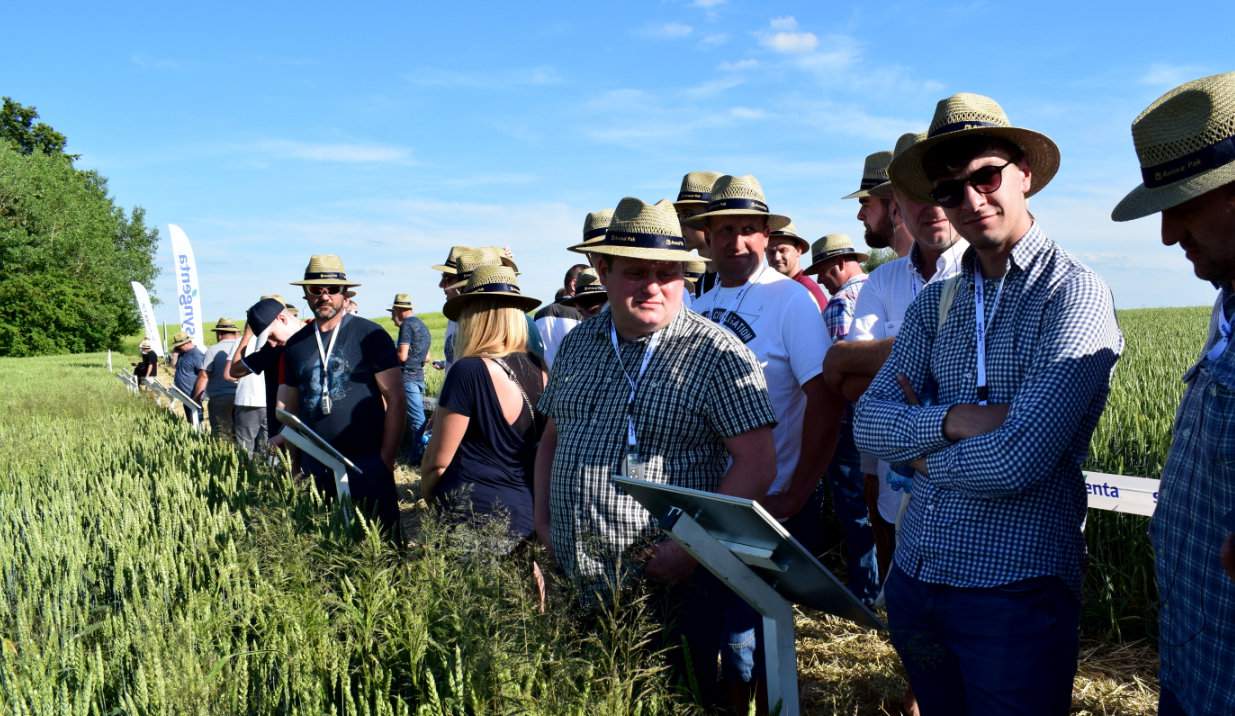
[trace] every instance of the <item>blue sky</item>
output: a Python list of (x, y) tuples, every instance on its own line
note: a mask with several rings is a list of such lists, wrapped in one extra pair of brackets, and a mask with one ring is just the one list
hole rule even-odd
[[(1049, 236), (1080, 256), (1111, 284), (1118, 307), (1209, 304), (1214, 290), (1194, 277), (1179, 247), (1162, 247), (1155, 218), (1120, 225), (1109, 221), (1109, 209), (1140, 180), (1128, 128), (1133, 117), (1165, 89), (1196, 76), (1233, 69), (1226, 3), (1189, 3), (1187, 16), (1140, 3), (753, 3), (736, 0), (666, 1), (641, 3), (248, 3), (25, 4), (10, 11), (0, 58), (0, 93), (37, 108), (45, 120), (67, 135), (82, 167), (99, 169), (122, 206), (143, 205), (162, 234), (156, 295), (173, 296), (166, 223), (179, 223), (195, 242), (206, 315), (237, 317), (261, 292), (290, 295), (311, 253), (338, 252), (361, 287), (362, 313), (377, 316), (397, 290), (410, 292), (420, 312), (441, 309), (434, 271), (451, 244), (510, 245), (520, 262), (525, 291), (549, 299), (575, 256), (563, 248), (578, 240), (585, 212), (614, 205), (623, 196), (673, 199), (682, 174), (695, 168), (758, 176), (774, 212), (789, 214), (811, 238), (839, 230), (860, 237), (856, 202), (838, 199), (856, 187), (866, 153), (891, 147), (900, 132), (926, 129), (937, 99), (958, 91), (981, 92), (999, 100), (1015, 124), (1043, 131), (1059, 142), (1064, 160), (1056, 180), (1030, 203)], [(162, 305), (159, 318), (173, 321), (171, 305)]]

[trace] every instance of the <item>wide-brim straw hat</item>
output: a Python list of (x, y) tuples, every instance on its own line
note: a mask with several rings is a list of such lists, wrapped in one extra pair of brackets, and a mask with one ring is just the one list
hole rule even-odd
[(849, 236), (843, 233), (827, 234), (816, 241), (812, 246), (812, 257), (811, 264), (802, 272), (809, 275), (817, 274), (821, 269), (823, 263), (830, 259), (842, 256), (851, 256), (859, 262), (866, 261), (870, 255), (858, 250)]
[(343, 263), (337, 255), (325, 254), (312, 256), (304, 272), (303, 280), (289, 282), (293, 285), (335, 285), (349, 287), (362, 285), (348, 279)]
[(674, 207), (700, 205), (705, 206), (709, 203), (712, 189), (716, 181), (723, 175), (719, 172), (707, 171), (693, 171), (684, 175), (677, 198), (674, 203)]
[(219, 318), (216, 323), (213, 329), (214, 333), (239, 333), (240, 329), (238, 325), (226, 318)]
[[(905, 151), (927, 137), (927, 132), (908, 132), (899, 137), (892, 153), (892, 161), (904, 154)], [(881, 197), (887, 198), (893, 196), (893, 186), (891, 180), (882, 183), (869, 189), (868, 196)]]
[(193, 341), (192, 337), (185, 332), (181, 331), (174, 334), (172, 341), (172, 350)]
[(589, 268), (580, 272), (576, 279), (576, 289), (574, 295), (563, 298), (560, 302), (566, 305), (590, 304), (607, 300), (607, 289), (601, 282), (597, 272), (593, 269)]
[(435, 265), (430, 268), (448, 274), (456, 274), (458, 269), (457, 263), (459, 255), (471, 248), (464, 246), (451, 246), (448, 253), (448, 257), (443, 264)]
[(801, 253), (807, 253), (810, 249), (810, 245), (808, 241), (799, 235), (794, 224), (791, 222), (784, 227), (771, 232), (769, 236), (769, 241), (773, 239), (791, 239), (798, 247)]
[(501, 265), (487, 265), (476, 268), (471, 274), (466, 285), (458, 295), (448, 300), (443, 309), (444, 315), (450, 320), (458, 321), (464, 307), (480, 300), (494, 301), (499, 306), (516, 308), (525, 313), (536, 308), (541, 302), (534, 297), (523, 295), (519, 289), (516, 272), (509, 267)]
[(859, 189), (842, 197), (843, 200), (866, 197), (871, 195), (870, 190), (888, 181), (888, 167), (892, 160), (894, 153), (886, 151), (880, 151), (869, 154), (865, 159)]
[(1235, 71), (1190, 81), (1171, 90), (1156, 100), (1135, 119), (1132, 125), (1133, 142), (1140, 162), (1143, 182), (1118, 203), (1110, 215), (1114, 221), (1125, 221), (1142, 217), (1168, 209), (1227, 184), (1235, 181)]
[(471, 275), (475, 270), (483, 266), (496, 266), (505, 265), (502, 260), (501, 249), (496, 247), (480, 247), (465, 250), (458, 256), (456, 276), (460, 280), (450, 285), (449, 288), (456, 289), (462, 289), (466, 286)]
[(896, 189), (917, 200), (934, 202), (930, 195), (932, 184), (925, 172), (922, 161), (927, 152), (942, 144), (962, 137), (987, 136), (1010, 142), (1021, 149), (1032, 173), (1031, 187), (1026, 196), (1031, 196), (1042, 190), (1057, 173), (1060, 162), (1060, 152), (1055, 142), (1045, 135), (1033, 130), (1013, 126), (1001, 106), (994, 100), (986, 96), (969, 93), (959, 93), (939, 101), (925, 139), (912, 145), (889, 165), (888, 174)]
[(683, 272), (686, 282), (693, 287), (703, 276), (707, 271), (708, 264), (701, 259), (701, 257), (696, 256), (694, 260), (683, 263)]
[(404, 293), (397, 293), (394, 297), (391, 308), (387, 310), (391, 312), (396, 310), (409, 309), (414, 309), (410, 298), (410, 294)]
[(711, 196), (705, 212), (683, 220), (683, 222), (693, 227), (703, 227), (710, 218), (724, 216), (747, 215), (767, 217), (769, 233), (781, 229), (790, 224), (790, 219), (786, 216), (770, 213), (762, 187), (756, 178), (750, 175), (738, 176), (725, 175), (719, 178), (712, 188)]
[(680, 223), (676, 211), (670, 202), (663, 199), (655, 204), (648, 204), (637, 198), (625, 197), (618, 203), (607, 232), (600, 241), (579, 244), (570, 248), (583, 253), (626, 257), (646, 260), (678, 262), (698, 259), (697, 254), (688, 250), (682, 236)]
[[(606, 233), (614, 213), (612, 209), (604, 209), (590, 212), (586, 215), (583, 228), (582, 244), (594, 243), (601, 240)], [(568, 249), (578, 251), (573, 246)]]
[(152, 343), (148, 340), (142, 340), (139, 345), (139, 351), (144, 352), (142, 353), (152, 350)]

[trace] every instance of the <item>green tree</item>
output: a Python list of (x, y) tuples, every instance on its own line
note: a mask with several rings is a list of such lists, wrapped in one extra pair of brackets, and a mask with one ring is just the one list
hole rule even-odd
[(29, 155), (39, 150), (47, 154), (63, 154), (67, 141), (66, 137), (45, 123), (35, 121), (39, 116), (35, 107), (22, 105), (6, 96), (0, 109), (0, 138), (14, 144), (20, 153)]

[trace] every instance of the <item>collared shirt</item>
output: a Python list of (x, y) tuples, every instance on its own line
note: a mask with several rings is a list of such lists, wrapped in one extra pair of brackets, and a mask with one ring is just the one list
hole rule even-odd
[(1208, 339), (1197, 363), (1183, 376), (1187, 386), (1173, 426), (1173, 440), (1161, 479), (1159, 500), (1149, 528), (1155, 551), (1157, 583), (1160, 597), (1160, 681), (1172, 691), (1189, 714), (1235, 714), (1235, 691), (1231, 687), (1232, 666), (1235, 662), (1235, 586), (1225, 573), (1219, 559), (1219, 548), (1230, 529), (1222, 523), (1235, 507), (1235, 344), (1231, 344), (1216, 358), (1205, 357), (1217, 338), (1217, 324), (1225, 304), (1226, 316), (1235, 316), (1235, 292), (1224, 288), (1214, 308)]
[[(651, 336), (620, 343), (621, 365), (610, 341), (611, 313), (604, 312), (586, 320), (565, 336), (538, 408), (555, 420), (557, 435), (549, 493), (552, 541), (556, 558), (566, 573), (589, 588), (603, 591), (617, 583), (619, 562), (631, 548), (657, 536), (656, 521), (639, 503), (616, 488), (610, 478), (619, 471), (626, 452), (629, 385), (623, 371), (636, 378)], [(640, 459), (645, 462), (646, 479), (696, 489), (716, 491), (730, 459), (723, 440), (775, 423), (764, 379), (754, 355), (731, 334), (700, 315), (683, 309), (660, 333), (657, 346), (638, 387), (632, 407)]]
[(825, 334), (821, 318), (816, 305), (797, 283), (764, 264), (742, 286), (728, 287), (719, 284), (696, 301), (694, 310), (734, 333), (755, 355), (762, 368), (777, 422), (773, 432), (777, 461), (776, 475), (768, 494), (780, 494), (788, 488), (800, 457), (806, 404), (805, 385), (822, 372), (822, 365), (831, 342)]
[[(985, 281), (984, 308), (988, 319), (986, 358), (990, 403), (1011, 405), (1006, 421), (995, 431), (952, 443), (943, 434), (943, 419), (952, 405), (977, 403), (974, 283), (976, 255), (972, 249), (965, 254), (955, 296), (941, 327), (939, 317), (943, 281), (927, 286), (910, 307), (891, 354), (856, 407), (855, 436), (859, 448), (895, 464), (927, 456), (928, 476), (914, 483), (914, 495), (899, 532), (895, 563), (906, 573), (924, 581), (962, 587), (993, 587), (1037, 576), (1059, 576), (1079, 597), (1085, 546), (1082, 530), (1087, 504), (1081, 465), (1109, 391), (1110, 374), (1123, 347), (1108, 286), (1095, 274), (1047, 238), (1036, 223), (1013, 247), (1004, 278)], [(907, 406), (896, 377), (905, 373), (920, 397), (934, 397), (933, 406)]]
[[(959, 239), (936, 259), (934, 273), (928, 282), (920, 270), (922, 258), (916, 243), (908, 255), (878, 266), (871, 272), (858, 297), (851, 328), (845, 341), (878, 340), (896, 337), (911, 303), (926, 285), (947, 279), (959, 273), (962, 257), (969, 244), (964, 239)], [(892, 488), (887, 479), (889, 464), (866, 454), (862, 458), (863, 473), (878, 475), (880, 484), (878, 507), (881, 517), (888, 522), (895, 522), (901, 502), (902, 493)]]
[(845, 340), (879, 340), (895, 337), (898, 333), (908, 307), (926, 285), (949, 278), (960, 271), (961, 259), (969, 245), (966, 241), (960, 239), (936, 259), (934, 273), (929, 281), (925, 279), (919, 267), (921, 256), (915, 243), (908, 255), (881, 265), (872, 271), (858, 298), (851, 328)]
[(833, 341), (844, 340), (850, 330), (859, 296), (868, 277), (863, 273), (850, 279), (833, 294), (823, 312), (824, 322), (829, 335)]

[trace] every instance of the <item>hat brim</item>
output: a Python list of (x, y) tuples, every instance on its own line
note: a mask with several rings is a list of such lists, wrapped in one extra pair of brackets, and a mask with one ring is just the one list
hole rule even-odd
[(391, 306), (388, 310), (388, 312), (392, 312), (398, 310), (409, 310), (413, 309), (413, 306), (409, 304), (396, 304)]
[(288, 282), (292, 285), (302, 286), (317, 285), (335, 285), (345, 287), (358, 287), (362, 285), (345, 279), (314, 279)]
[(1218, 188), (1235, 181), (1235, 160), (1209, 171), (1187, 179), (1160, 187), (1148, 188), (1142, 184), (1134, 189), (1117, 204), (1111, 214), (1112, 220), (1120, 222), (1142, 218), (1176, 206)]
[(809, 254), (810, 250), (810, 243), (801, 237), (781, 234), (783, 235), (770, 236), (768, 241), (770, 246), (771, 241), (779, 239), (788, 239), (800, 248), (801, 253)]
[(559, 303), (569, 306), (586, 305), (592, 303), (597, 303), (607, 301), (608, 297), (607, 290), (598, 290), (585, 293), (578, 294), (561, 299)]
[(211, 330), (216, 333), (240, 333), (241, 329), (237, 327), (233, 326), (231, 327), (216, 327)]
[(434, 265), (430, 268), (437, 271), (448, 274), (458, 274), (457, 268), (452, 267), (444, 265)]
[(615, 246), (599, 242), (595, 244), (583, 243), (568, 247), (568, 250), (586, 254), (594, 254), (625, 257), (645, 260), (671, 262), (710, 261), (689, 250), (642, 248), (630, 246)]
[(525, 314), (541, 305), (541, 301), (533, 297), (510, 292), (478, 292), (460, 294), (446, 301), (442, 313), (450, 320), (454, 321), (458, 320), (464, 307), (471, 302), (483, 299), (487, 299), (501, 304), (505, 307), (519, 308)]
[(706, 206), (709, 202), (705, 200), (691, 199), (677, 200), (672, 204), (675, 208), (691, 206)]
[(1029, 165), (1032, 176), (1032, 185), (1025, 197), (1033, 196), (1047, 186), (1060, 168), (1060, 152), (1055, 142), (1045, 135), (1032, 130), (1016, 127), (975, 127), (945, 133), (917, 142), (893, 159), (888, 169), (890, 181), (897, 189), (914, 199), (930, 203), (935, 203), (931, 195), (932, 183), (927, 177), (921, 162), (926, 153), (938, 145), (964, 137), (975, 136), (987, 136), (1011, 142), (1021, 148)]
[(802, 270), (802, 273), (809, 275), (815, 275), (819, 273), (823, 263), (832, 259), (844, 256), (850, 256), (859, 262), (864, 262), (869, 259), (869, 255), (856, 250), (835, 253), (812, 262), (809, 266)]
[(173, 342), (170, 348), (175, 349), (184, 345), (186, 345), (192, 342), (192, 339), (188, 339), (180, 342)]
[(893, 195), (893, 186), (890, 181), (886, 181), (869, 189), (864, 196), (870, 197), (883, 198), (891, 198)]
[(684, 224), (697, 228), (703, 228), (702, 225), (709, 219), (713, 217), (746, 215), (764, 217), (768, 219), (768, 229), (769, 233), (783, 228), (791, 223), (791, 219), (786, 216), (744, 209), (723, 209), (715, 211), (702, 213), (682, 220)]
[(841, 200), (856, 199), (864, 198), (872, 195), (871, 193), (875, 187), (869, 187), (871, 188), (860, 189), (842, 197)]

